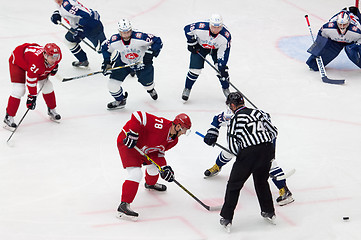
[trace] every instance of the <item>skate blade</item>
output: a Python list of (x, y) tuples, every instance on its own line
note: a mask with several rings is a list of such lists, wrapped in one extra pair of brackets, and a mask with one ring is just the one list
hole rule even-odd
[(224, 229), (227, 233), (230, 233), (231, 232), (231, 228), (232, 224), (230, 223), (226, 225), (222, 225)]
[(212, 175), (206, 176), (204, 176), (204, 179), (206, 179), (214, 177), (218, 175), (219, 173), (220, 172), (217, 173)]
[(120, 219), (130, 221), (134, 221), (134, 222), (138, 220), (138, 217), (134, 216), (130, 216), (123, 213), (117, 212), (116, 215), (117, 218)]
[(294, 199), (291, 197), (290, 197), (286, 199), (277, 203), (279, 206), (284, 206), (293, 202), (294, 202)]
[(267, 222), (273, 225), (276, 225), (275, 219), (265, 218), (264, 218), (266, 222)]
[(58, 120), (49, 116), (49, 118), (50, 120), (59, 124), (61, 119)]
[(6, 124), (2, 126), (4, 127), (3, 128), (11, 132), (14, 132), (16, 128), (11, 127)]
[(108, 108), (106, 109), (110, 111), (122, 109), (126, 107), (124, 106), (118, 106), (120, 107), (110, 108)]

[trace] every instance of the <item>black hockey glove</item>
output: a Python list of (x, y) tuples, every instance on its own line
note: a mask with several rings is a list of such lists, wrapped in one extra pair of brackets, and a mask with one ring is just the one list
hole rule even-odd
[(360, 12), (358, 8), (353, 6), (351, 6), (350, 8), (349, 6), (349, 11), (356, 16), (359, 17)]
[(58, 63), (52, 70), (50, 73), (51, 76), (53, 76), (57, 73), (58, 69)]
[(127, 134), (125, 139), (123, 139), (123, 143), (130, 149), (135, 147), (137, 143), (139, 137), (138, 133), (136, 133), (130, 130)]
[(223, 81), (228, 81), (229, 79), (228, 68), (227, 66), (219, 65), (218, 64), (218, 69), (220, 73), (220, 76), (219, 74), (217, 75), (220, 80)]
[(35, 109), (36, 105), (36, 100), (37, 96), (35, 95), (30, 95), (29, 93), (27, 100), (26, 105), (28, 109), (33, 110)]
[(55, 24), (59, 24), (61, 21), (61, 16), (58, 10), (54, 11), (54, 12), (51, 17), (51, 21)]
[(73, 35), (74, 39), (83, 39), (85, 37), (84, 34), (84, 30), (82, 26), (78, 26), (77, 28), (73, 30)]
[(204, 141), (207, 145), (212, 146), (217, 142), (217, 137), (218, 139), (219, 132), (217, 128), (210, 128), (207, 132), (207, 133), (204, 137)]
[(110, 69), (112, 66), (109, 60), (104, 60), (101, 67), (103, 75), (105, 76), (111, 74), (112, 72), (113, 71), (107, 69)]
[(143, 62), (146, 66), (147, 65), (153, 64), (153, 56), (154, 58), (153, 51), (151, 50), (147, 50), (146, 52), (145, 50), (145, 55), (143, 57)]
[(163, 170), (160, 174), (162, 178), (166, 181), (170, 182), (174, 181), (174, 172), (171, 167), (167, 165), (168, 166), (163, 166), (161, 169)]

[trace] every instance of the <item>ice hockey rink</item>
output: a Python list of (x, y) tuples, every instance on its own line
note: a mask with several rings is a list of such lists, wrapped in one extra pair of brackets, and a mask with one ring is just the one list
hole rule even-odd
[[(125, 110), (107, 111), (106, 104), (113, 100), (107, 90), (107, 78), (101, 74), (62, 83), (61, 78), (86, 74), (100, 70), (102, 57), (83, 44), (83, 48), (88, 54), (90, 65), (88, 69), (74, 69), (71, 64), (75, 59), (62, 41), (67, 30), (49, 21), (56, 4), (51, 0), (26, 1), (20, 0), (15, 2), (3, 0), (0, 16), (0, 68), (2, 75), (0, 83), (0, 116), (3, 121), (11, 87), (8, 70), (8, 58), (15, 47), (26, 42), (35, 42), (44, 45), (49, 42), (55, 42), (62, 48), (63, 56), (57, 77), (51, 77), (57, 98), (57, 109), (63, 118), (59, 124), (49, 120), (43, 98), (39, 97), (35, 111), (30, 111), (7, 145), (10, 132), (0, 128), (0, 240), (47, 240), (174, 239), (178, 240), (231, 239), (274, 239), (343, 240), (360, 239), (361, 213), (360, 167), (361, 145), (361, 78), (360, 72), (343, 53), (326, 68), (328, 76), (335, 79), (346, 79), (346, 85), (332, 85), (323, 83), (318, 72), (310, 72), (305, 63), (308, 56), (306, 52), (312, 41), (304, 16), (308, 13), (314, 36), (327, 20), (343, 8), (355, 5), (353, 0), (304, 1), (288, 0), (248, 1), (230, 0), (223, 1), (207, 0), (176, 1), (172, 0), (141, 0), (127, 1), (105, 0), (82, 0), (84, 5), (99, 12), (108, 38), (117, 31), (117, 22), (122, 17), (128, 17), (135, 28), (161, 37), (164, 46), (158, 58), (154, 59), (156, 88), (159, 96), (157, 101), (152, 100), (135, 78), (128, 77), (122, 85), (129, 95)], [(286, 181), (295, 199), (294, 203), (281, 207), (276, 205), (277, 225), (271, 225), (262, 219), (251, 178), (243, 188), (235, 214), (231, 233), (226, 233), (219, 223), (219, 211), (208, 211), (174, 183), (160, 182), (167, 185), (168, 190), (162, 193), (145, 190), (142, 181), (137, 196), (130, 207), (141, 215), (137, 222), (119, 220), (115, 213), (120, 202), (121, 186), (128, 173), (122, 168), (116, 145), (116, 139), (122, 127), (134, 111), (140, 110), (171, 119), (183, 111), (190, 116), (193, 124), (191, 134), (180, 138), (179, 144), (165, 154), (168, 164), (172, 166), (177, 180), (204, 203), (211, 206), (222, 205), (227, 181), (232, 164), (225, 165), (218, 177), (203, 179), (203, 172), (212, 165), (221, 149), (207, 146), (195, 132), (206, 133), (213, 116), (226, 108), (224, 96), (214, 70), (207, 64), (192, 90), (189, 101), (184, 103), (181, 97), (189, 62), (183, 28), (186, 24), (209, 18), (213, 12), (220, 12), (233, 37), (229, 65), (230, 81), (259, 108), (271, 114), (273, 122), (279, 129), (276, 160), (286, 173), (295, 168), (297, 172)], [(19, 122), (26, 109), (24, 96), (14, 121)], [(274, 199), (278, 198), (278, 190), (270, 180), (270, 185)], [(222, 128), (219, 143), (226, 146), (225, 132)], [(343, 216), (348, 216), (350, 220), (344, 221)]]

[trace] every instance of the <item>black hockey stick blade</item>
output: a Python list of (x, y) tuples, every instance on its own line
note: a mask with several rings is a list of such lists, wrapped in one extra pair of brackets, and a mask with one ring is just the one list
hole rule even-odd
[(331, 84), (337, 84), (341, 85), (339, 84), (344, 84), (345, 82), (346, 81), (342, 79), (338, 80), (334, 79), (330, 79), (326, 76), (323, 76), (322, 79), (323, 82)]

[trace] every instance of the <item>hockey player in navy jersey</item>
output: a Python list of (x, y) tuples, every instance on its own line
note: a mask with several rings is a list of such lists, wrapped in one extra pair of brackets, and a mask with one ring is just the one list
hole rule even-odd
[(333, 59), (337, 57), (340, 52), (344, 49), (349, 59), (361, 69), (361, 30), (360, 19), (361, 17), (359, 9), (355, 7), (349, 7), (349, 12), (345, 8), (334, 16), (326, 23), (320, 29), (314, 44), (307, 51), (312, 54), (306, 62), (311, 70), (318, 71), (318, 67), (316, 61), (316, 57), (321, 56), (323, 63), (325, 66), (330, 63)]
[[(114, 97), (115, 101), (111, 102), (107, 105), (108, 109), (113, 109), (124, 108), (128, 94), (124, 92), (121, 86), (125, 78), (130, 74), (135, 73), (139, 82), (143, 85), (145, 89), (150, 95), (153, 100), (157, 100), (158, 95), (155, 89), (154, 76), (153, 58), (158, 56), (163, 46), (160, 38), (153, 35), (137, 31), (133, 31), (132, 25), (128, 19), (122, 18), (118, 23), (118, 29), (119, 33), (112, 35), (110, 39), (103, 44), (102, 48), (102, 52), (104, 60), (102, 66), (103, 74), (106, 75), (110, 74), (108, 85), (109, 92)], [(135, 64), (135, 65), (110, 71), (107, 69), (131, 64)]]
[[(275, 185), (279, 190), (280, 195), (276, 200), (277, 204), (281, 206), (294, 202), (291, 191), (288, 188), (286, 184), (286, 179), (278, 180), (275, 178), (284, 175), (283, 169), (277, 165), (276, 160), (273, 160), (270, 171), (270, 176), (273, 176), (272, 180)], [(228, 110), (214, 116), (212, 121), (211, 126), (204, 137), (204, 141), (207, 145), (214, 146), (217, 140), (219, 134), (219, 130), (221, 126), (227, 126), (231, 118), (234, 114), (228, 108)], [(222, 150), (218, 156), (214, 165), (214, 166), (204, 172), (205, 177), (211, 177), (215, 176), (220, 172), (222, 167), (232, 160), (232, 158), (235, 156), (229, 152)], [(276, 144), (276, 140), (274, 140), (274, 147)]]
[(72, 62), (72, 65), (76, 67), (87, 67), (89, 63), (86, 53), (82, 49), (79, 43), (85, 38), (89, 39), (95, 48), (100, 48), (101, 44), (106, 40), (103, 25), (100, 20), (100, 16), (97, 11), (87, 8), (76, 0), (54, 0), (58, 6), (58, 8), (51, 17), (51, 21), (55, 24), (60, 24), (63, 17), (65, 22), (67, 22), (71, 28), (66, 34), (65, 37), (66, 43), (72, 53), (77, 59), (77, 61)]
[(218, 14), (213, 14), (208, 21), (192, 23), (184, 27), (185, 35), (187, 39), (188, 49), (191, 52), (189, 70), (186, 78), (185, 87), (182, 94), (182, 99), (187, 102), (193, 85), (199, 76), (204, 66), (204, 59), (199, 54), (205, 57), (210, 54), (221, 75), (217, 75), (221, 84), (224, 95), (227, 97), (229, 93), (229, 77), (227, 64), (230, 52), (231, 34), (224, 25), (222, 17)]

